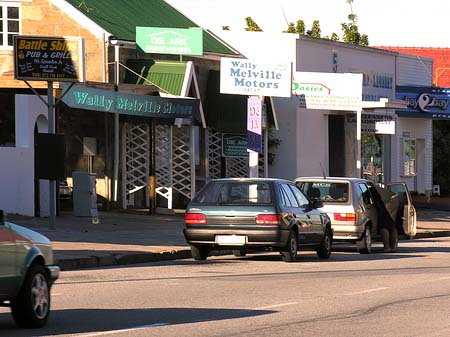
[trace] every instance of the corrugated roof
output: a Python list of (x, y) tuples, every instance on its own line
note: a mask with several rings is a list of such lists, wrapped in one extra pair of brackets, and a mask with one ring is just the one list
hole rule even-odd
[[(186, 71), (186, 62), (182, 62), (158, 60), (127, 60), (127, 67), (134, 71), (134, 73), (127, 71), (124, 82), (127, 83), (149, 85), (154, 85), (159, 88), (160, 92), (168, 93), (179, 96), (182, 95), (181, 91), (182, 89)], [(137, 76), (135, 73), (141, 75)]]
[[(121, 40), (130, 41), (136, 41), (136, 27), (160, 27), (183, 28), (200, 27), (163, 0), (129, 0), (125, 1), (119, 0), (65, 0), (80, 11), (104, 29)], [(204, 52), (209, 53), (232, 55), (237, 55), (232, 50), (205, 31), (203, 31), (203, 46)]]

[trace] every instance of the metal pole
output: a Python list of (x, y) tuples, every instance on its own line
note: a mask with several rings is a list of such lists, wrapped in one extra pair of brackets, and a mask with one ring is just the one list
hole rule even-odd
[[(113, 201), (116, 202), (118, 193), (118, 183), (119, 161), (119, 114), (115, 112), (114, 117), (114, 147), (113, 180)], [(119, 45), (115, 44), (114, 47), (115, 55), (114, 60), (114, 71), (115, 87), (115, 91), (118, 91), (119, 79)]]
[[(48, 113), (48, 134), (55, 134), (55, 118), (54, 114), (53, 93), (53, 81), (48, 81), (47, 99)], [(56, 180), (49, 180), (49, 225), (50, 229), (55, 229), (55, 224), (56, 206), (55, 208), (56, 200)]]
[(357, 118), (356, 143), (356, 177), (361, 178), (361, 137), (362, 111), (362, 107), (360, 107), (357, 111)]

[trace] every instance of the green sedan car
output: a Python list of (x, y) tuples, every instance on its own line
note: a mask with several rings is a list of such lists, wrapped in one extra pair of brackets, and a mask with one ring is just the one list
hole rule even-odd
[(296, 262), (298, 250), (311, 250), (316, 251), (319, 258), (326, 259), (330, 257), (332, 247), (333, 235), (330, 220), (327, 214), (317, 209), (322, 203), (309, 200), (294, 183), (286, 180), (271, 178), (225, 178), (210, 181), (196, 196), (187, 207), (185, 217), (185, 226), (184, 233), (187, 243), (191, 245), (191, 252), (194, 260), (206, 260), (210, 252), (216, 250), (231, 250), (235, 256), (244, 256), (250, 250), (257, 250), (261, 251), (270, 250), (279, 251), (284, 261), (289, 262)]
[(11, 307), (12, 315), (17, 326), (25, 328), (35, 328), (44, 326), (49, 318), (50, 308), (50, 288), (59, 275), (61, 269), (53, 264), (53, 255), (51, 242), (48, 238), (36, 232), (4, 220), (4, 213), (0, 209), (0, 305)]

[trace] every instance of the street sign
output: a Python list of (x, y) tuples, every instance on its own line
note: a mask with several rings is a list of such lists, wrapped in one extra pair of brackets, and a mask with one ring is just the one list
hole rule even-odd
[(18, 35), (14, 37), (14, 78), (18, 80), (49, 81), (57, 81), (84, 82), (85, 75), (84, 64), (84, 50), (83, 39), (80, 37), (56, 37), (26, 36)]
[(156, 96), (142, 95), (111, 91), (75, 85), (69, 88), (67, 84), (62, 86), (66, 93), (62, 98), (63, 102), (70, 107), (80, 109), (99, 111), (138, 116), (165, 118), (190, 118), (199, 112), (199, 99), (187, 98), (172, 98)]
[(136, 27), (136, 42), (143, 52), (148, 53), (186, 55), (203, 55), (203, 30), (197, 27), (188, 29), (152, 27)]
[(257, 97), (253, 96), (248, 98), (247, 124), (247, 149), (256, 152), (262, 152), (262, 101)]
[(287, 97), (291, 97), (292, 75), (292, 67), (291, 63), (274, 63), (272, 64), (257, 62), (247, 59), (230, 58), (222, 57), (220, 68), (220, 93), (243, 95), (264, 96)]
[(245, 134), (241, 135), (242, 134), (222, 134), (222, 157), (239, 157), (243, 158), (248, 157), (247, 146), (247, 138)]

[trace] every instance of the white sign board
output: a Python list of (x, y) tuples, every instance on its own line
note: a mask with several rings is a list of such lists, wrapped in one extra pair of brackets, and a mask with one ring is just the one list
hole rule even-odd
[(292, 73), (292, 68), (291, 63), (275, 64), (261, 63), (246, 59), (232, 58), (227, 58), (221, 57), (220, 85), (220, 93), (257, 96), (291, 97)]
[(363, 74), (343, 73), (344, 74), (332, 73), (302, 72), (295, 72), (292, 84), (292, 94), (299, 98), (301, 108), (330, 110), (351, 111), (356, 111), (361, 108), (362, 96), (362, 84)]
[(395, 134), (395, 121), (376, 121), (375, 124), (376, 133), (381, 134)]

